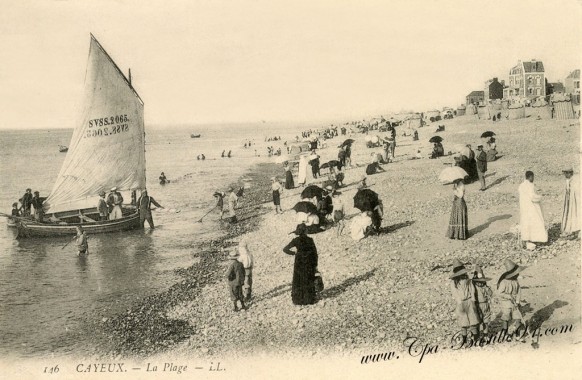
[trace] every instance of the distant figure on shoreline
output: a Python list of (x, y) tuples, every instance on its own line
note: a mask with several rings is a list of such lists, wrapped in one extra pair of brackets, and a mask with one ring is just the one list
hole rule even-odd
[(161, 172), (160, 176), (159, 177), (159, 183), (162, 185), (166, 184), (168, 182), (166, 177), (164, 173), (165, 172)]

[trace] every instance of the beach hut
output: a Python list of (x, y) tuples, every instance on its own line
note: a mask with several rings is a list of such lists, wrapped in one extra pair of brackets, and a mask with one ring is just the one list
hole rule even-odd
[(421, 127), (422, 126), (421, 122), (421, 118), (419, 114), (414, 114), (410, 116), (403, 120), (401, 125), (409, 129), (416, 129)]
[(560, 120), (571, 119), (575, 118), (572, 102), (569, 94), (552, 94), (550, 98), (550, 102), (553, 106), (554, 112), (554, 118)]
[(460, 105), (457, 109), (457, 116), (461, 116), (465, 115), (466, 111), (466, 109), (465, 105)]
[(472, 104), (469, 104), (466, 108), (466, 114), (470, 115), (474, 115), (478, 113), (476, 105)]
[(525, 107), (523, 104), (519, 103), (515, 103), (515, 104), (510, 105), (508, 109), (508, 118), (511, 120), (525, 118)]
[(537, 119), (538, 118), (545, 120), (548, 120), (552, 118), (552, 113), (551, 108), (548, 103), (543, 97), (538, 97), (531, 105), (531, 107), (526, 108), (526, 116), (530, 116)]

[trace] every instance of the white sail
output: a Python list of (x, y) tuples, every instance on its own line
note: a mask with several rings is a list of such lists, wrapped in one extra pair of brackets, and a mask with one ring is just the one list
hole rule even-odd
[(108, 191), (115, 186), (121, 191), (125, 191), (145, 188), (145, 143), (143, 113), (143, 102), (119, 69), (92, 34), (88, 62), (84, 86), (84, 97), (79, 121), (74, 131), (65, 160), (51, 192), (44, 203), (45, 213), (96, 207), (100, 191)]

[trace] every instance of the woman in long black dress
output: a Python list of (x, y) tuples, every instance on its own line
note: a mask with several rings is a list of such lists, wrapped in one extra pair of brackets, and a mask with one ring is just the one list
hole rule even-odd
[(447, 237), (454, 239), (464, 240), (468, 238), (468, 213), (466, 204), (464, 198), (465, 188), (462, 180), (461, 179), (454, 181), (453, 187), (454, 199), (449, 224), (447, 231)]
[(292, 172), (292, 168), (291, 164), (287, 163), (285, 166), (285, 174), (286, 178), (285, 183), (285, 189), (289, 190), (294, 188), (294, 181)]
[[(299, 224), (294, 232), (297, 236), (282, 250), (287, 254), (295, 256), (291, 295), (294, 305), (307, 305), (316, 303), (315, 276), (318, 264), (318, 256), (316, 247), (312, 238), (306, 236), (306, 226), (303, 224)], [(296, 252), (292, 252), (291, 248), (296, 248)]]

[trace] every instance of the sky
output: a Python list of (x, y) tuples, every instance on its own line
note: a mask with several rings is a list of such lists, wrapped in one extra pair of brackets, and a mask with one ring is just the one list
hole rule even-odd
[(80, 102), (91, 32), (124, 72), (131, 68), (134, 87), (144, 101), (146, 124), (164, 126), (248, 122), (303, 122), (333, 120), (353, 120), (406, 110), (418, 111), (460, 105), (471, 90), (482, 90), (486, 80), (495, 77), (507, 79), (509, 70), (520, 60), (543, 60), (549, 82), (562, 81), (573, 70), (581, 67), (582, 35), (582, 4), (575, 0), (416, 1), (412, 0), (366, 1), (191, 0), (187, 1), (57, 1), (0, 1), (0, 129), (41, 128), (74, 128)]

